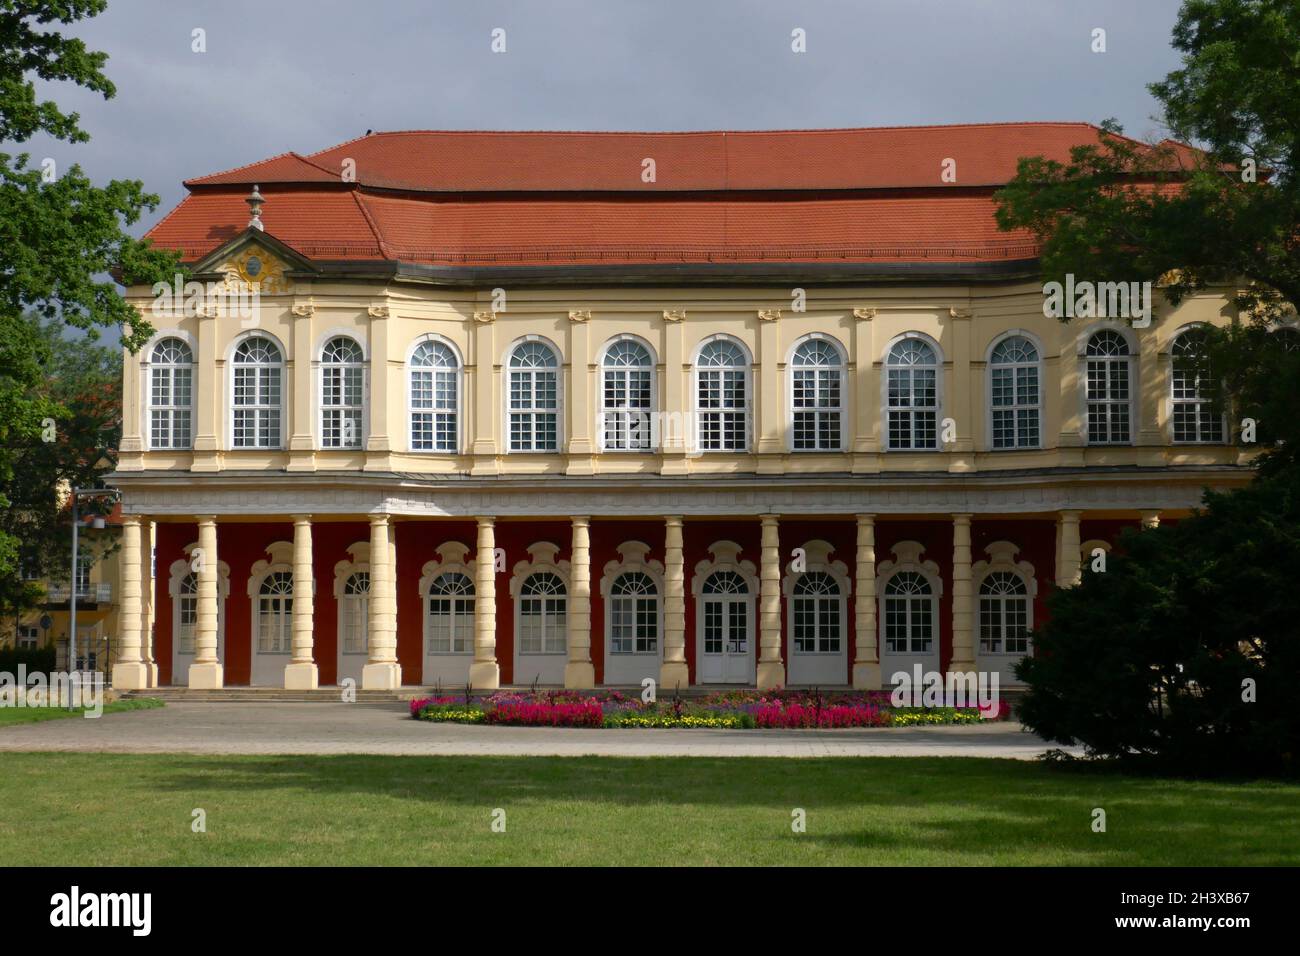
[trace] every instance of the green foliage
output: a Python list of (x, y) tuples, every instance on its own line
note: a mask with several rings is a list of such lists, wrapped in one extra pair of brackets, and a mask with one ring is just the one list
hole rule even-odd
[[(78, 404), (87, 394), (76, 390), (71, 406), (49, 374), (51, 340), (46, 323), (81, 331), (93, 343), (101, 329), (119, 328), (124, 346), (135, 350), (153, 331), (121, 297), (110, 275), (129, 283), (169, 280), (178, 269), (178, 257), (131, 236), (125, 230), (159, 202), (137, 181), (115, 181), (96, 187), (77, 165), (48, 181), (39, 168), (28, 168), (29, 156), (0, 153), (0, 247), (4, 252), (4, 266), (0, 271), (0, 513), (10, 512), (0, 525), (0, 605), (21, 603), (29, 597), (13, 587), (21, 546), (12, 525), (30, 520), (14, 510), (44, 505), (59, 479), (87, 464), (99, 465), (89, 454), (104, 442), (90, 433), (103, 431), (103, 419)], [(48, 26), (74, 23), (103, 11), (105, 0), (0, 0), (0, 141), (24, 142), (39, 132), (70, 143), (87, 141), (76, 113), (64, 114), (53, 101), (38, 101), (35, 80), (70, 82), (110, 98), (115, 90), (102, 71), (107, 54), (89, 51), (82, 40), (63, 37)], [(43, 455), (35, 452), (51, 419), (56, 425), (56, 444), (72, 445)], [(26, 543), (47, 551), (53, 541), (27, 537)], [(118, 385), (94, 383), (111, 396)], [(48, 527), (43, 516), (34, 521), (34, 528)], [(86, 382), (75, 377), (70, 384), (79, 389)], [(32, 492), (34, 485), (46, 488), (44, 496)]]
[(12, 647), (0, 647), (0, 672), (17, 675), (19, 665), (24, 665), (28, 674), (39, 673), (49, 675), (56, 669), (56, 650), (51, 642), (34, 649), (20, 649)]
[(1055, 590), (1049, 598), (1050, 620), (1035, 635), (1035, 656), (1022, 662), (1016, 672), (1030, 687), (1018, 710), (1024, 723), (1051, 741), (1083, 744), (1092, 754), (1189, 773), (1295, 773), (1300, 767), (1300, 699), (1300, 591), (1292, 580), (1300, 557), (1300, 470), (1292, 468), (1259, 478), (1247, 488), (1226, 494), (1206, 493), (1204, 511), (1175, 524), (1124, 534), (1104, 573), (1086, 571), (1079, 587)]

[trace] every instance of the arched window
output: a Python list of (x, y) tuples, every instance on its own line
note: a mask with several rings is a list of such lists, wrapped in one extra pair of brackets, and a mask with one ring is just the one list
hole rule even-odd
[(550, 572), (537, 572), (527, 578), (520, 589), (519, 606), (520, 633), (519, 638), (519, 652), (525, 654), (563, 654), (566, 650), (566, 617), (567, 601), (565, 585), (559, 576)]
[(149, 365), (150, 447), (154, 449), (189, 449), (192, 445), (193, 355), (188, 345), (178, 338), (170, 337), (157, 342), (151, 353)]
[(259, 654), (287, 654), (291, 652), (293, 589), (292, 573), (285, 571), (270, 573), (264, 578), (259, 589), (257, 611), (257, 650)]
[(340, 336), (329, 340), (321, 353), (321, 443), (323, 448), (361, 448), (362, 434), (364, 418), (364, 357), (360, 347), (351, 337)]
[(794, 451), (839, 451), (842, 447), (844, 362), (839, 349), (825, 339), (815, 338), (803, 342), (794, 352), (791, 363), (792, 447)]
[(279, 348), (268, 337), (252, 336), (243, 340), (236, 348), (233, 359), (233, 447), (270, 449), (281, 448), (281, 414), (283, 359)]
[(611, 344), (605, 351), (602, 362), (602, 413), (604, 450), (617, 451), (641, 451), (654, 449), (652, 430), (654, 364), (648, 348), (633, 339), (622, 339)]
[(926, 577), (916, 571), (900, 571), (890, 578), (884, 592), (884, 627), (886, 650), (891, 653), (906, 654), (927, 654), (931, 652), (934, 630), (934, 604), (932, 588)]
[(626, 572), (616, 578), (610, 589), (611, 654), (655, 654), (658, 650), (659, 597), (654, 581), (645, 572)]
[(448, 572), (440, 575), (430, 585), (428, 597), (429, 631), (428, 654), (468, 654), (473, 652), (475, 613), (475, 587), (469, 576), (460, 572)]
[(425, 340), (415, 347), (409, 362), (410, 412), (410, 446), (412, 450), (456, 453), (459, 449), (459, 365), (455, 352), (445, 343), (435, 340)]
[(1093, 444), (1129, 444), (1132, 439), (1132, 359), (1128, 342), (1123, 335), (1112, 329), (1104, 329), (1092, 334), (1086, 346), (1086, 388), (1088, 443)]
[(794, 587), (792, 598), (794, 649), (803, 653), (839, 653), (844, 628), (842, 599), (839, 586), (833, 577), (825, 572), (809, 572), (801, 575)]
[(1029, 650), (1029, 596), (1025, 582), (1019, 575), (1008, 571), (993, 571), (984, 578), (979, 591), (980, 652), (991, 654), (1027, 654)]
[(175, 631), (176, 651), (182, 654), (191, 655), (195, 654), (195, 632), (197, 620), (198, 593), (197, 582), (197, 574), (190, 572), (180, 581), (176, 598), (177, 606), (175, 619), (176, 625)]
[(990, 369), (992, 445), (994, 449), (1038, 448), (1040, 444), (1041, 386), (1039, 351), (1031, 340), (1021, 334), (1002, 338), (993, 349), (990, 359)]
[(1203, 330), (1194, 328), (1183, 332), (1175, 339), (1171, 349), (1172, 359), (1171, 373), (1173, 441), (1177, 443), (1221, 443), (1223, 439), (1223, 417), (1216, 413), (1210, 400), (1202, 391), (1209, 373), (1203, 360), (1206, 337)]
[(725, 594), (748, 595), (748, 587), (742, 576), (733, 571), (720, 571), (712, 574), (704, 583), (702, 590), (704, 594), (720, 595)]
[(368, 633), (370, 582), (369, 571), (357, 571), (350, 575), (344, 585), (342, 595), (339, 600), (340, 628), (340, 637), (343, 654), (364, 655), (368, 654)]
[(746, 451), (748, 447), (749, 421), (749, 363), (745, 353), (738, 344), (726, 339), (715, 339), (705, 344), (699, 351), (696, 362), (697, 419), (696, 424), (698, 448), (702, 451)]
[(890, 351), (886, 360), (887, 416), (887, 448), (895, 450), (937, 450), (938, 386), (938, 360), (934, 350), (924, 339), (909, 337), (897, 342)]
[(511, 352), (508, 364), (509, 451), (518, 452), (556, 452), (559, 446), (558, 417), (558, 357), (548, 345), (537, 341), (524, 341)]

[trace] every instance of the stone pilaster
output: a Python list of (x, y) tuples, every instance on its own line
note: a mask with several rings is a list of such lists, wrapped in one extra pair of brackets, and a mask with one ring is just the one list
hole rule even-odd
[(497, 689), (500, 684), (500, 673), (496, 653), (496, 607), (494, 518), (480, 516), (477, 520), (477, 544), (475, 560), (475, 632), (474, 657), (470, 671), (470, 685), (476, 689)]
[(660, 686), (666, 691), (689, 686), (689, 674), (686, 656), (684, 540), (682, 516), (666, 516), (665, 524), (664, 656), (660, 674)]
[(757, 686), (762, 689), (784, 686), (786, 678), (782, 655), (779, 528), (776, 514), (762, 515), (760, 590), (760, 655), (757, 668)]
[(362, 689), (395, 690), (401, 686), (401, 670), (397, 660), (396, 650), (395, 550), (391, 541), (391, 518), (387, 515), (371, 517), (370, 558), (371, 565), (369, 611), (368, 662), (362, 670)]
[(121, 573), (120, 646), (117, 660), (112, 669), (112, 687), (118, 690), (135, 690), (148, 688), (148, 672), (142, 658), (142, 620), (140, 563), (141, 543), (141, 519), (136, 516), (127, 516), (123, 519)]
[(591, 633), (591, 587), (590, 572), (589, 517), (575, 516), (572, 520), (572, 539), (570, 565), (570, 591), (568, 599), (568, 630), (567, 634), (568, 660), (565, 669), (565, 688), (583, 689), (595, 687), (595, 680), (590, 651)]
[(853, 686), (860, 689), (879, 690), (883, 684), (879, 659), (876, 607), (876, 566), (874, 524), (874, 514), (857, 515), (855, 590), (855, 660), (853, 668)]
[(1057, 568), (1056, 583), (1058, 587), (1072, 587), (1079, 582), (1081, 575), (1081, 563), (1080, 512), (1076, 510), (1059, 511), (1058, 522), (1058, 530), (1059, 552), (1057, 558)]
[(952, 623), (952, 655), (948, 668), (949, 672), (971, 672), (975, 670), (974, 615), (972, 576), (971, 514), (953, 514)]
[(155, 601), (156, 583), (154, 569), (154, 552), (156, 541), (156, 523), (148, 519), (142, 519), (141, 561), (142, 603), (142, 659), (148, 673), (148, 687), (158, 687), (158, 671), (154, 649)]
[(286, 689), (299, 690), (318, 688), (318, 669), (313, 657), (314, 581), (312, 554), (312, 530), (310, 516), (296, 515), (294, 519), (293, 562), (293, 588), (291, 661), (285, 667), (284, 685)]
[(193, 689), (220, 689), (223, 685), (223, 666), (217, 655), (218, 647), (218, 540), (215, 516), (196, 516), (198, 521), (197, 611), (195, 629), (195, 658), (189, 669), (188, 686)]

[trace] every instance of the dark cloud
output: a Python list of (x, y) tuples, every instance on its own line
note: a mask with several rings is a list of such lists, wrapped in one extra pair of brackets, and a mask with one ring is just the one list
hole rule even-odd
[[(171, 0), (112, 0), (107, 13), (75, 29), (94, 49), (106, 50), (118, 95), (108, 102), (65, 85), (49, 88), (62, 104), (81, 113), (92, 143), (77, 147), (37, 140), (23, 147), (34, 154), (82, 164), (97, 180), (139, 178), (164, 201), (145, 229), (183, 196), (182, 179), (255, 161), (290, 149), (309, 153), (364, 133), (367, 128), (652, 129), (803, 128), (1029, 120), (1098, 120), (1114, 115), (1136, 136), (1157, 133), (1146, 85), (1177, 65), (1168, 43), (1178, 0), (799, 0), (652, 0), (401, 2), (397, 0), (229, 0), (208, 3)], [(1107, 30), (1107, 53), (1090, 52), (1092, 29)], [(491, 53), (491, 30), (506, 29), (507, 53)], [(807, 53), (791, 53), (791, 30), (806, 30)], [(206, 30), (207, 53), (191, 52), (193, 29)]]

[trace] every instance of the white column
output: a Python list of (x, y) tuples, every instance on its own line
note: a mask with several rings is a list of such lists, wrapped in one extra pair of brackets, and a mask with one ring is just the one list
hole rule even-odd
[(494, 518), (480, 516), (477, 520), (477, 547), (475, 559), (475, 634), (474, 657), (470, 671), (470, 685), (476, 689), (498, 689), (500, 682), (499, 665), (496, 656), (496, 610)]
[(1072, 587), (1080, 581), (1081, 573), (1080, 511), (1075, 510), (1059, 511), (1058, 520), (1058, 538), (1060, 550), (1058, 554), (1056, 583), (1058, 587)]
[(318, 685), (318, 669), (313, 657), (314, 585), (311, 518), (307, 515), (295, 515), (294, 520), (293, 561), (293, 588), (291, 661), (285, 667), (284, 685), (286, 689), (299, 690), (317, 689)]
[(785, 670), (782, 657), (781, 628), (780, 555), (778, 518), (775, 514), (762, 515), (760, 590), (760, 655), (757, 670), (757, 687), (763, 689), (785, 686)]
[(883, 686), (879, 659), (876, 606), (876, 565), (874, 527), (874, 515), (862, 514), (857, 516), (856, 566), (855, 579), (855, 661), (853, 671), (853, 684), (854, 688), (876, 690)]
[(971, 514), (953, 514), (952, 616), (953, 652), (948, 668), (949, 672), (973, 672), (976, 668), (975, 660), (973, 623), (974, 619), (972, 576)]
[(572, 537), (570, 567), (570, 593), (568, 599), (568, 659), (565, 670), (565, 687), (577, 689), (593, 688), (595, 684), (594, 671), (590, 654), (591, 632), (591, 587), (590, 576), (589, 517), (575, 516), (572, 520)]
[(388, 514), (371, 518), (370, 560), (371, 568), (369, 606), (368, 662), (362, 671), (362, 689), (395, 690), (401, 687), (401, 672), (396, 653), (395, 549), (390, 542), (391, 526)]
[(117, 661), (112, 669), (112, 687), (118, 690), (133, 690), (148, 688), (148, 672), (141, 655), (142, 641), (142, 619), (140, 561), (141, 541), (141, 518), (127, 515), (123, 520), (121, 570), (122, 584), (120, 620), (120, 644)]
[(148, 519), (142, 519), (141, 559), (142, 603), (142, 659), (148, 674), (148, 687), (158, 687), (158, 671), (154, 649), (155, 599), (156, 584), (153, 565), (153, 558), (156, 539), (156, 523)]
[(665, 521), (665, 533), (664, 654), (659, 684), (665, 690), (689, 687), (689, 674), (686, 656), (684, 550), (683, 516), (666, 516)]
[(218, 645), (218, 543), (215, 516), (196, 516), (198, 523), (197, 611), (195, 629), (195, 658), (189, 669), (188, 686), (193, 689), (220, 689), (223, 685), (223, 667), (217, 655)]

